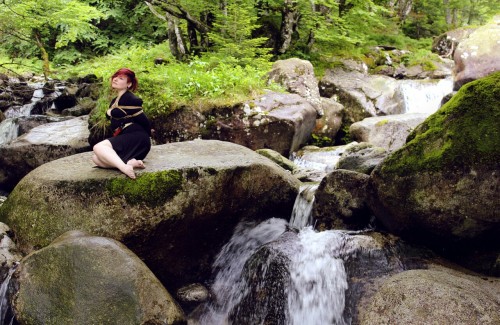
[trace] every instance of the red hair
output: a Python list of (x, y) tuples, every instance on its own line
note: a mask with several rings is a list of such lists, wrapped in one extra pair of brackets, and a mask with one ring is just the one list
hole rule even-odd
[(112, 75), (111, 80), (120, 75), (126, 76), (131, 85), (129, 88), (129, 90), (133, 92), (134, 91), (138, 88), (138, 81), (133, 71), (127, 68), (122, 68), (118, 70)]

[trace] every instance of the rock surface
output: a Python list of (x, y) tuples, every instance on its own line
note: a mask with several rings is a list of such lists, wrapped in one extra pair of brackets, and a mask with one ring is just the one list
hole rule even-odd
[(462, 86), (468, 82), (482, 78), (496, 71), (500, 71), (500, 14), (490, 23), (480, 27), (470, 34), (469, 37), (461, 41), (457, 47), (454, 54), (455, 67), (454, 86), (454, 90), (458, 90)]
[(226, 141), (242, 145), (253, 150), (268, 148), (272, 149), (287, 157), (307, 142), (315, 125), (317, 113), (314, 106), (307, 100), (299, 95), (270, 92), (253, 100), (225, 108), (214, 108), (210, 111), (202, 112), (192, 108), (179, 109), (167, 117), (160, 117), (152, 120), (153, 127), (156, 131), (154, 137), (158, 143), (189, 140), (200, 138), (207, 139)]
[(299, 187), (299, 181), (286, 171), (268, 159), (242, 146), (226, 142), (210, 140), (193, 141), (154, 146), (145, 161), (146, 169), (137, 171), (137, 180), (132, 180), (115, 170), (95, 168), (90, 159), (91, 153), (82, 153), (50, 162), (39, 167), (23, 178), (0, 208), (0, 218), (14, 230), (18, 240), (19, 248), (26, 252), (46, 246), (59, 235), (69, 230), (83, 230), (95, 235), (110, 237), (124, 243), (141, 258), (171, 291), (183, 285), (202, 281), (210, 272), (213, 257), (228, 239), (238, 221), (244, 218), (266, 218), (272, 215), (289, 218)]
[(385, 116), (372, 117), (366, 118), (361, 121), (351, 124), (349, 131), (352, 139), (359, 142), (367, 142), (375, 146), (383, 148), (389, 151), (393, 151), (402, 147), (405, 143), (407, 137), (414, 128), (425, 120), (428, 114), (401, 114)]
[(139, 258), (122, 244), (109, 238), (90, 236), (81, 232), (73, 231), (62, 235), (48, 246), (25, 257), (15, 271), (14, 278), (10, 285), (19, 287), (12, 304), (19, 324), (185, 324), (185, 317), (179, 306), (159, 281)]
[(393, 276), (383, 283), (371, 300), (369, 307), (361, 312), (361, 325), (386, 324), (498, 324), (500, 320), (500, 281), (496, 279), (485, 279), (455, 272), (442, 268), (431, 270), (409, 270)]
[(87, 140), (89, 134), (88, 127), (88, 116), (87, 116), (39, 125), (31, 129), (26, 133), (7, 144), (0, 147), (0, 188), (11, 191), (14, 187), (24, 176), (37, 167), (43, 164), (56, 159), (91, 150)]
[(323, 230), (328, 229), (362, 229), (366, 227), (370, 218), (370, 212), (367, 203), (367, 193), (366, 189), (369, 179), (368, 175), (348, 170), (338, 169), (325, 176), (322, 180), (315, 194), (315, 199), (313, 205), (313, 217), (316, 222), (316, 228)]
[(448, 249), (460, 252), (475, 245), (497, 251), (499, 247), (498, 234), (500, 230), (500, 200), (499, 172), (500, 150), (500, 106), (498, 100), (500, 96), (500, 71), (489, 76), (466, 85), (446, 104), (411, 133), (405, 146), (393, 153), (371, 173), (371, 185), (374, 191), (373, 201), (371, 207), (378, 219), (388, 229), (394, 233), (409, 239), (418, 240), (441, 250)]
[(316, 109), (319, 115), (324, 114), (321, 108), (318, 81), (315, 76), (313, 67), (310, 61), (295, 58), (291, 58), (284, 60), (279, 60), (274, 63), (271, 70), (268, 74), (269, 81), (275, 82), (284, 86), (288, 92), (297, 94), (311, 102)]

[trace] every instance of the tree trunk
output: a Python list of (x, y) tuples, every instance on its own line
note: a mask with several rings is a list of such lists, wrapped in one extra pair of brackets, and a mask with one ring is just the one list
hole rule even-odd
[(406, 20), (406, 18), (411, 11), (412, 9), (413, 4), (413, 0), (402, 0), (399, 2), (398, 15), (399, 17), (402, 22)]
[(297, 23), (299, 18), (299, 14), (297, 10), (295, 1), (291, 0), (285, 0), (285, 2), (282, 11), (282, 19), (280, 31), (280, 41), (278, 45), (278, 54), (282, 54), (286, 52), (290, 46), (292, 40), (292, 36), (296, 28)]
[(447, 25), (450, 26), (452, 25), (452, 19), (451, 10), (449, 4), (449, 0), (443, 0), (443, 3), (445, 11), (445, 20)]
[(37, 46), (40, 50), (43, 63), (42, 68), (45, 81), (49, 79), (48, 78), (51, 72), (50, 71), (50, 65), (49, 56), (41, 40), (41, 38), (38, 32), (36, 31), (35, 30), (34, 35)]

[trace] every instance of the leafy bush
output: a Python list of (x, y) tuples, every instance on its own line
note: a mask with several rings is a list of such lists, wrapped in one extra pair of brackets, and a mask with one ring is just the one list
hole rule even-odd
[[(135, 71), (139, 82), (137, 93), (144, 101), (144, 109), (148, 115), (153, 116), (168, 114), (179, 107), (187, 105), (201, 109), (209, 107), (230, 105), (261, 93), (267, 86), (279, 91), (279, 86), (266, 84), (265, 74), (270, 70), (271, 62), (261, 62), (257, 65), (250, 65), (242, 66), (231, 57), (222, 57), (215, 54), (193, 59), (190, 63), (178, 62), (169, 55), (168, 44), (164, 44), (147, 49), (137, 46), (122, 49), (116, 54), (95, 59), (74, 67), (66, 66), (64, 70), (59, 73), (59, 78), (67, 78), (71, 76), (81, 76), (91, 73), (96, 75), (103, 80), (103, 89), (94, 118), (98, 120), (103, 117), (111, 99), (114, 95), (109, 84), (108, 79), (118, 68), (127, 67)], [(165, 64), (154, 64), (155, 58), (162, 58)]]

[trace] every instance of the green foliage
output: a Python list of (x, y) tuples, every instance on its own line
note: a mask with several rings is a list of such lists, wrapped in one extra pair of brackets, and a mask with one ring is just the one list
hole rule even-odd
[(252, 4), (247, 1), (238, 0), (233, 2), (227, 2), (227, 6), (224, 11), (217, 13), (212, 32), (208, 33), (214, 45), (214, 48), (217, 53), (228, 58), (232, 58), (234, 62), (243, 66), (251, 65), (258, 66), (268, 61), (271, 57), (269, 53), (270, 49), (261, 47), (268, 40), (264, 37), (252, 37), (252, 32), (259, 27), (256, 23), (257, 19), (257, 13)]
[(309, 145), (312, 145), (320, 147), (326, 147), (333, 146), (335, 143), (335, 139), (330, 138), (330, 137), (319, 135), (313, 133), (312, 135), (311, 133), (311, 138), (308, 142)]
[[(234, 63), (231, 57), (224, 58), (216, 54), (212, 56), (206, 55), (202, 58), (197, 58), (187, 63), (177, 62), (168, 54), (168, 44), (161, 44), (146, 50), (140, 46), (130, 47), (125, 50), (76, 66), (65, 66), (58, 75), (61, 79), (73, 76), (81, 76), (91, 73), (95, 74), (104, 81), (103, 90), (92, 118), (101, 126), (105, 126), (104, 113), (114, 95), (110, 88), (108, 79), (118, 68), (127, 67), (135, 71), (139, 81), (138, 95), (144, 99), (144, 109), (148, 115), (153, 116), (168, 114), (179, 107), (187, 105), (198, 108), (211, 107), (219, 105), (230, 105), (261, 93), (265, 87), (280, 89), (277, 85), (267, 85), (264, 76), (269, 70), (270, 62), (258, 67), (251, 65), (242, 66)], [(163, 57), (167, 64), (155, 65), (154, 60), (159, 57)]]
[(419, 50), (415, 52), (411, 52), (407, 54), (402, 57), (402, 62), (407, 66), (411, 66), (420, 65), (426, 70), (431, 71), (436, 69), (434, 62), (439, 62), (440, 59), (438, 55), (427, 50)]

